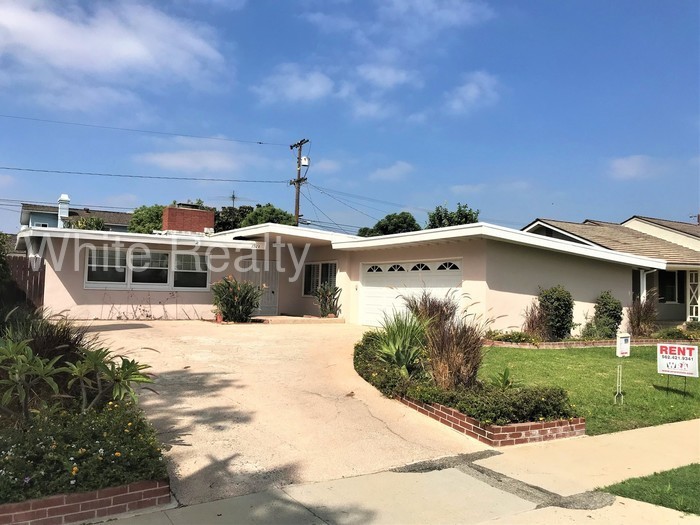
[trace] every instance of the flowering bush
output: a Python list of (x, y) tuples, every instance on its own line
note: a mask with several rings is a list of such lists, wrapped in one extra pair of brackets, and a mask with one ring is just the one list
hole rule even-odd
[(64, 412), (46, 417), (36, 417), (24, 430), (8, 428), (0, 429), (0, 503), (15, 502), (56, 494), (89, 491), (144, 480), (161, 479), (167, 477), (166, 467), (154, 429), (135, 405), (128, 402), (110, 402), (98, 411), (90, 410), (80, 414)]

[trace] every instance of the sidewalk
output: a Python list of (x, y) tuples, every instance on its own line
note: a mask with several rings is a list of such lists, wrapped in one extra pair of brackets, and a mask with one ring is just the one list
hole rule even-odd
[(527, 525), (545, 523), (700, 524), (700, 517), (636, 501), (588, 491), (629, 478), (686, 465), (700, 460), (700, 419), (612, 434), (525, 445), (503, 449), (500, 454), (484, 459), (460, 457), (409, 466), (403, 469), (336, 480), (285, 486), (234, 498), (157, 512), (119, 520), (118, 525), (156, 525), (276, 523), (293, 524), (444, 524), (500, 524)]

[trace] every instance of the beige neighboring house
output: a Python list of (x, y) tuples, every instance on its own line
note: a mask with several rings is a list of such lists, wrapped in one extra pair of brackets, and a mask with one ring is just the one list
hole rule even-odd
[(635, 269), (630, 276), (633, 295), (643, 297), (652, 289), (658, 292), (658, 321), (669, 324), (678, 324), (691, 320), (698, 320), (700, 256), (700, 224), (638, 216), (634, 216), (620, 224), (593, 220), (576, 223), (546, 219), (537, 219), (525, 227), (524, 231), (552, 238), (567, 240), (584, 245), (600, 247), (620, 252), (659, 259), (666, 261), (666, 269)]
[[(665, 260), (483, 223), (368, 238), (300, 227), (266, 224), (211, 234), (206, 220), (213, 222), (213, 212), (176, 207), (163, 216), (179, 226), (177, 230), (164, 223), (164, 231), (149, 235), (143, 234), (70, 230), (44, 227), (23, 229), (18, 236), (18, 246), (36, 261), (46, 260), (45, 307), (83, 319), (145, 318), (192, 319), (213, 317), (211, 284), (228, 275), (255, 282), (264, 288), (259, 315), (319, 315), (313, 292), (322, 282), (337, 285), (341, 290), (341, 315), (347, 322), (377, 327), (386, 313), (403, 308), (402, 297), (426, 289), (437, 295), (454, 294), (469, 312), (494, 319), (494, 328), (521, 328), (523, 312), (541, 288), (561, 284), (571, 291), (575, 300), (575, 322), (584, 322), (586, 314), (591, 314), (596, 296), (608, 288), (627, 305), (633, 297), (633, 272), (653, 272), (667, 269)], [(211, 213), (210, 219), (203, 220), (202, 214)]]

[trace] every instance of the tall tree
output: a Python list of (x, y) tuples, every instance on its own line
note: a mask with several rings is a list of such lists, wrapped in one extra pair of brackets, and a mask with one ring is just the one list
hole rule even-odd
[(251, 226), (259, 224), (272, 223), (291, 225), (295, 224), (294, 216), (287, 212), (281, 209), (276, 207), (270, 203), (264, 204), (266, 205), (257, 204), (254, 210), (247, 215), (241, 222), (241, 227)]
[(250, 206), (241, 206), (237, 207), (223, 207), (215, 212), (215, 232), (226, 231), (236, 229), (241, 227), (243, 221), (250, 213), (254, 211), (254, 207)]
[(425, 229), (429, 229), (474, 223), (478, 222), (479, 210), (472, 209), (466, 204), (458, 203), (456, 211), (451, 211), (445, 206), (438, 205), (434, 211), (428, 213), (428, 222)]
[(390, 214), (379, 220), (372, 228), (367, 227), (359, 228), (358, 235), (364, 237), (368, 237), (395, 234), (421, 230), (421, 228), (412, 214), (408, 212), (402, 212), (398, 213)]
[(136, 209), (133, 213), (128, 226), (128, 231), (136, 233), (145, 233), (150, 234), (155, 230), (162, 230), (162, 219), (165, 206), (157, 204), (149, 206), (143, 205)]

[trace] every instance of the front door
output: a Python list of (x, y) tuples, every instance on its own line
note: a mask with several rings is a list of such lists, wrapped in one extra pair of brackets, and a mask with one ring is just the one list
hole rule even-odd
[(258, 310), (256, 310), (255, 315), (271, 316), (278, 315), (278, 311), (279, 275), (277, 270), (275, 261), (267, 261), (267, 270), (260, 265), (254, 269), (250, 269), (243, 273), (241, 277), (242, 279), (253, 283), (262, 288), (263, 292)]

